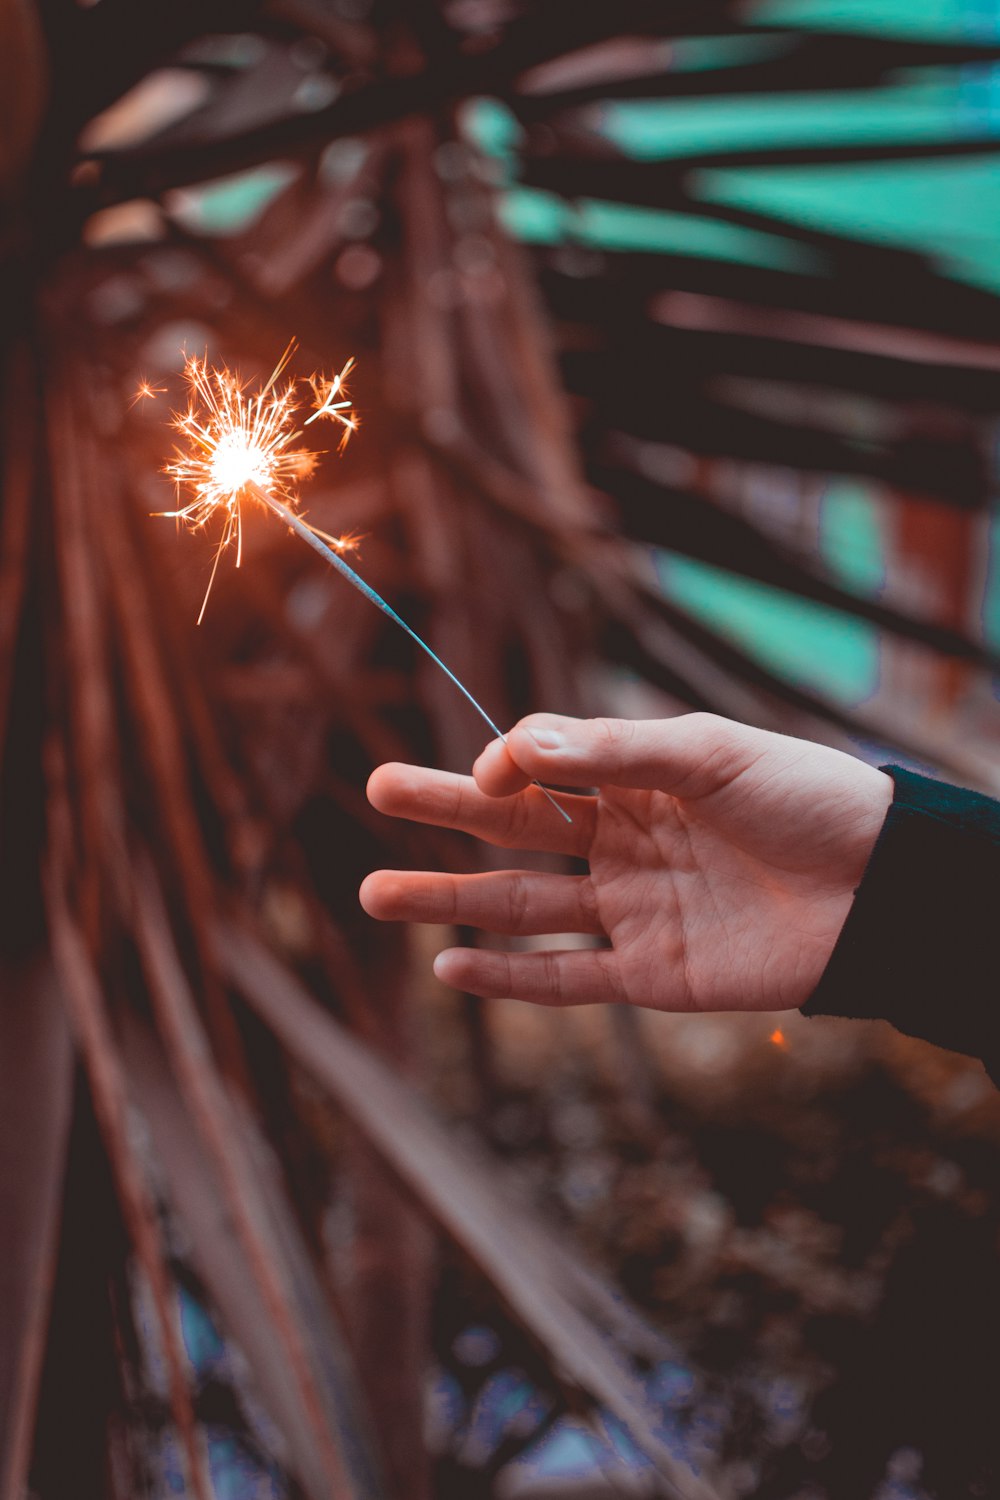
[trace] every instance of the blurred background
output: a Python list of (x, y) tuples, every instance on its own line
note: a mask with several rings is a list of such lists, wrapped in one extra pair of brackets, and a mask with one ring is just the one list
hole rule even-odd
[(203, 1500), (592, 1500), (621, 1495), (717, 1500), (953, 1500), (998, 1494), (997, 1097), (979, 1064), (868, 1024), (769, 1016), (678, 1016), (481, 1004), (437, 986), (429, 962), (452, 932), (376, 928), (357, 907), (357, 884), (377, 865), (487, 869), (500, 853), (430, 829), (391, 826), (365, 803), (367, 773), (390, 757), (465, 770), (484, 742), (481, 722), (406, 637), (264, 512), (247, 517), (242, 568), (221, 565), (204, 625), (196, 627), (213, 546), (149, 515), (171, 506), (169, 417), (184, 347), (263, 380), (293, 335), (304, 371), (355, 359), (360, 433), (309, 482), (309, 520), (360, 540), (356, 563), (505, 725), (532, 710), (650, 717), (703, 708), (1000, 794), (1000, 594), (994, 545), (1000, 359), (1000, 7), (992, 0), (625, 0), (601, 6), (541, 0), (0, 0), (0, 840), (0, 1500), (190, 1496)]

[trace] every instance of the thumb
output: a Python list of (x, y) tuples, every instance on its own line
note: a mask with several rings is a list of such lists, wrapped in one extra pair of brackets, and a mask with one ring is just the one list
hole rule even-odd
[(720, 789), (749, 765), (765, 747), (770, 735), (711, 714), (695, 713), (664, 720), (576, 719), (540, 713), (523, 720), (508, 734), (504, 758), (510, 763), (506, 778), (510, 790), (517, 771), (526, 781), (533, 779), (552, 784), (582, 787), (612, 785), (661, 790), (687, 798), (700, 798)]

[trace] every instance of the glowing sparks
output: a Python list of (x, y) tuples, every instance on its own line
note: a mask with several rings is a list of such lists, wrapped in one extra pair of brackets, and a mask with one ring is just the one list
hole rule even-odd
[[(359, 532), (350, 532), (337, 537), (322, 530), (314, 525), (309, 526), (312, 533), (324, 541), (340, 555), (350, 552), (357, 552), (366, 535)], [(302, 519), (308, 526), (309, 524), (303, 515)]]
[[(173, 425), (183, 440), (164, 469), (187, 502), (161, 514), (175, 518), (197, 531), (220, 517), (221, 530), (209, 583), (199, 616), (202, 620), (221, 556), (235, 543), (237, 567), (242, 559), (243, 501), (265, 495), (294, 510), (298, 504), (298, 485), (314, 472), (319, 454), (298, 444), (305, 425), (324, 417), (344, 428), (341, 447), (358, 425), (344, 383), (355, 362), (351, 360), (332, 378), (314, 374), (307, 382), (281, 379), (297, 347), (292, 340), (265, 385), (253, 394), (245, 381), (227, 367), (211, 367), (205, 357), (190, 357), (185, 360), (184, 379), (189, 391), (186, 411), (175, 414)], [(300, 427), (297, 421), (304, 404), (299, 389), (311, 387), (315, 411)], [(350, 539), (333, 539), (310, 525), (309, 529), (340, 552), (354, 545)], [(144, 381), (137, 399), (155, 391)]]
[(328, 380), (321, 375), (313, 375), (310, 380), (317, 408), (303, 425), (307, 426), (321, 417), (328, 417), (343, 426), (341, 448), (357, 429), (357, 417), (350, 400), (346, 398), (345, 382), (356, 362), (351, 358), (337, 375)]
[(149, 399), (155, 399), (158, 395), (166, 393), (168, 387), (162, 386), (152, 386), (145, 378), (140, 380), (129, 406), (129, 410), (141, 401)]

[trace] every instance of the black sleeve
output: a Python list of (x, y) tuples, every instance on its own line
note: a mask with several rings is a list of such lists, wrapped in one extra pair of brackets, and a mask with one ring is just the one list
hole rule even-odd
[(895, 785), (895, 794), (839, 938), (817, 988), (802, 1008), (803, 1014), (889, 1020), (900, 1031), (982, 1059), (995, 1083), (1000, 1083), (1000, 802), (939, 782), (898, 767), (885, 766)]

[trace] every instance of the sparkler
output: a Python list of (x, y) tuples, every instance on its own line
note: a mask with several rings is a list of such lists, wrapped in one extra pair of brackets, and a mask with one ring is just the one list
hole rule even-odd
[[(242, 562), (243, 502), (252, 498), (265, 506), (335, 568), (351, 585), (403, 630), (449, 679), (495, 735), (506, 743), (506, 736), (474, 696), (429, 645), (342, 557), (353, 541), (329, 536), (297, 513), (299, 483), (312, 475), (320, 454), (299, 445), (306, 427), (323, 418), (342, 428), (341, 449), (359, 425), (345, 386), (353, 358), (332, 378), (315, 373), (306, 383), (283, 377), (297, 346), (292, 340), (263, 388), (253, 394), (237, 374), (225, 367), (210, 367), (206, 357), (187, 357), (183, 371), (189, 399), (185, 412), (174, 414), (173, 425), (182, 438), (165, 470), (174, 482), (179, 497), (191, 496), (174, 510), (160, 512), (199, 532), (220, 517), (222, 528), (198, 622), (203, 619), (221, 556), (235, 545), (237, 568)], [(299, 425), (303, 402), (300, 385), (311, 389), (313, 412)], [(134, 399), (154, 398), (160, 390), (143, 381)], [(538, 787), (567, 823), (573, 820), (544, 787)]]

